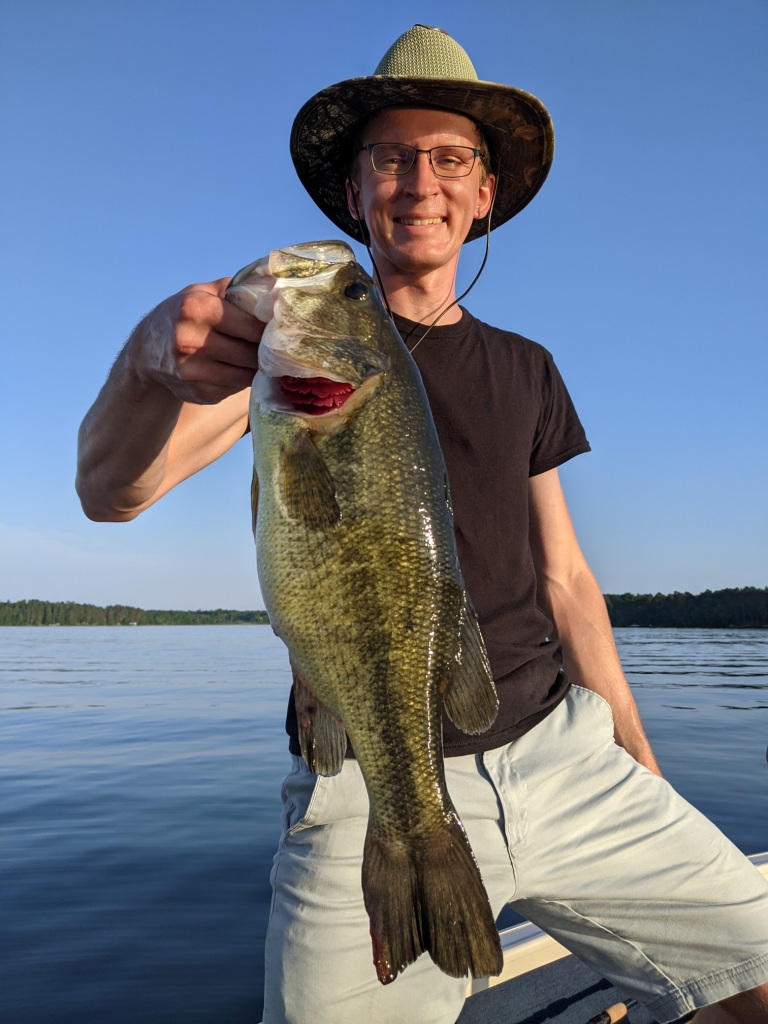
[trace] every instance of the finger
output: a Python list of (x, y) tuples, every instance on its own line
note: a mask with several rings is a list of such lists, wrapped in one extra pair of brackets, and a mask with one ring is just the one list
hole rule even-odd
[(258, 345), (250, 341), (228, 335), (201, 323), (180, 322), (176, 331), (176, 363), (180, 368), (192, 360), (199, 364), (214, 363), (229, 364), (237, 368), (245, 368), (253, 375), (258, 367)]
[(237, 366), (213, 360), (198, 353), (178, 363), (174, 376), (165, 379), (165, 386), (182, 400), (198, 404), (216, 403), (233, 394), (251, 388), (256, 371), (252, 368)]
[(222, 385), (207, 383), (199, 383), (188, 385), (178, 380), (170, 390), (183, 401), (196, 405), (215, 405), (237, 393), (246, 390), (246, 388), (237, 386), (229, 387)]
[(250, 314), (224, 299), (222, 287), (227, 279), (221, 281), (198, 285), (193, 285), (179, 293), (178, 322), (180, 326), (195, 328), (214, 328), (222, 333), (254, 343), (258, 343), (265, 325)]
[[(234, 277), (225, 277), (211, 283), (217, 288), (217, 294), (224, 298), (224, 306), (223, 317), (218, 328), (224, 333), (228, 333), (235, 336), (258, 342), (261, 338), (265, 325), (262, 321), (226, 299), (226, 291)], [(244, 333), (242, 328), (246, 328), (252, 333)], [(234, 325), (237, 329), (230, 329), (230, 325)], [(252, 336), (254, 331), (257, 337)]]
[(211, 331), (207, 335), (203, 344), (195, 349), (179, 355), (177, 362), (177, 373), (184, 386), (210, 385), (236, 391), (250, 386), (258, 369), (258, 347), (254, 344)]
[(252, 346), (260, 341), (266, 325), (254, 316), (227, 300), (222, 300), (222, 314), (217, 326), (218, 332), (249, 342)]
[(201, 383), (208, 383), (232, 389), (239, 390), (252, 384), (257, 368), (235, 365), (225, 362), (214, 360), (207, 356), (203, 358), (199, 353), (179, 363), (178, 376), (188, 384)]
[(220, 363), (247, 370), (253, 375), (258, 368), (258, 345), (251, 342), (216, 331), (211, 331), (206, 338), (205, 351), (209, 358)]

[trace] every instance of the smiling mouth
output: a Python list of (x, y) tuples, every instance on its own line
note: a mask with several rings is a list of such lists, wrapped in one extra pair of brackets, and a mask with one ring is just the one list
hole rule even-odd
[(309, 377), (281, 376), (278, 381), (283, 395), (297, 411), (312, 415), (321, 415), (342, 407), (355, 390), (352, 384), (321, 377)]
[(395, 218), (397, 223), (407, 226), (426, 226), (440, 224), (444, 222), (444, 218), (440, 217), (424, 218), (415, 218), (400, 217)]

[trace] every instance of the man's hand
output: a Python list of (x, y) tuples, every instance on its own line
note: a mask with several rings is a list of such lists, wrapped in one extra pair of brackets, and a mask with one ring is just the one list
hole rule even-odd
[(127, 367), (142, 383), (159, 385), (181, 401), (197, 404), (215, 404), (250, 385), (258, 366), (258, 344), (265, 325), (224, 298), (231, 277), (213, 282), (191, 285), (160, 303), (137, 327), (127, 345), (125, 352)]

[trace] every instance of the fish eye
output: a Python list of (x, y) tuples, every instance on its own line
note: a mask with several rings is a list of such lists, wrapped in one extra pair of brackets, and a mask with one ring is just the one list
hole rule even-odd
[(369, 291), (368, 287), (361, 281), (352, 281), (345, 289), (344, 294), (349, 298), (355, 300), (363, 299), (368, 296)]

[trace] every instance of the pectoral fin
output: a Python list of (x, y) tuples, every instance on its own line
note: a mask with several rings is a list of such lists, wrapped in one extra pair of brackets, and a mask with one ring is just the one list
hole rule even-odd
[(311, 770), (320, 775), (333, 775), (338, 773), (342, 768), (347, 745), (347, 736), (342, 722), (334, 715), (316, 698), (296, 667), (292, 665), (294, 681), (294, 698), (298, 724), (299, 741), (302, 754), (307, 765)]
[(259, 486), (258, 476), (254, 469), (252, 476), (251, 491), (252, 528), (255, 533), (257, 522)]
[(495, 720), (498, 709), (498, 700), (485, 647), (476, 617), (465, 598), (461, 618), (459, 645), (450, 669), (444, 696), (444, 709), (453, 723), (464, 732), (474, 735), (486, 731)]
[(303, 521), (309, 527), (321, 529), (336, 525), (341, 518), (336, 498), (334, 481), (319, 451), (307, 432), (302, 432), (282, 454), (282, 469), (283, 491), (288, 514), (293, 518)]

